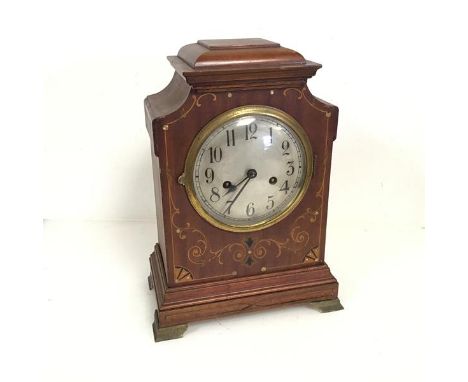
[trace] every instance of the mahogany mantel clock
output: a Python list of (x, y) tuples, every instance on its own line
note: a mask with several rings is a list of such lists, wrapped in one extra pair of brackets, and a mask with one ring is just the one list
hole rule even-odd
[(324, 261), (325, 235), (332, 145), (337, 131), (338, 108), (313, 96), (306, 86), (307, 79), (313, 76), (321, 65), (304, 59), (299, 53), (263, 39), (242, 39), (238, 40), (202, 40), (181, 48), (177, 56), (168, 57), (176, 72), (166, 89), (145, 99), (146, 124), (151, 140), (159, 242), (150, 257), (151, 273), (149, 277), (150, 288), (155, 290), (158, 307), (153, 326), (156, 341), (182, 336), (189, 322), (226, 314), (269, 308), (287, 303), (312, 302), (321, 312), (342, 309), (337, 297), (338, 284)]

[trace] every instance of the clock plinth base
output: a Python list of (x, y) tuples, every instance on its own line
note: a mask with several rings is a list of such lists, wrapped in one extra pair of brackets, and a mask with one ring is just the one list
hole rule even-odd
[(247, 312), (272, 308), (287, 304), (302, 303), (311, 303), (312, 307), (322, 312), (326, 312), (343, 309), (337, 297), (338, 291), (338, 283), (325, 263), (319, 265), (286, 270), (254, 276), (202, 282), (186, 282), (174, 287), (168, 286), (159, 245), (155, 245), (155, 250), (150, 257), (151, 274), (148, 279), (150, 289), (154, 289), (158, 306), (155, 312), (155, 322), (153, 326), (156, 341), (181, 337), (187, 328), (187, 323), (241, 312)]
[(337, 298), (332, 300), (316, 301), (310, 303), (311, 307), (321, 313), (326, 313), (335, 311), (342, 310), (344, 309), (339, 299)]

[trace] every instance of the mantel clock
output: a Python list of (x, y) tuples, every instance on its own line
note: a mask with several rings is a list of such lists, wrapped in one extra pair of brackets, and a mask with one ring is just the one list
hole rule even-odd
[(299, 53), (263, 39), (239, 39), (235, 40), (202, 40), (181, 48), (177, 56), (168, 57), (175, 70), (171, 83), (159, 93), (147, 97), (145, 101), (146, 124), (151, 140), (153, 171), (157, 215), (158, 241), (150, 258), (149, 287), (155, 290), (157, 305), (153, 329), (156, 341), (183, 336), (189, 322), (222, 315), (268, 308), (290, 303), (309, 302), (323, 312), (342, 309), (338, 297), (338, 284), (324, 260), (326, 222), (332, 146), (337, 130), (338, 108), (313, 96), (306, 86), (307, 79), (313, 76), (322, 65), (304, 59)]

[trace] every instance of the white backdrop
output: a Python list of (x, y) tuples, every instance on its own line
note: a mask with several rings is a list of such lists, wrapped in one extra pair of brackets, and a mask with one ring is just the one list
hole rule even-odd
[[(48, 274), (49, 352), (44, 374), (46, 381), (139, 380), (166, 376), (178, 380), (236, 380), (250, 376), (264, 380), (305, 380), (424, 381), (423, 358), (430, 346), (427, 332), (432, 331), (423, 308), (425, 211), (424, 142), (427, 124), (433, 117), (433, 83), (450, 81), (458, 60), (448, 61), (445, 76), (436, 76), (446, 52), (462, 46), (438, 33), (441, 29), (457, 31), (462, 22), (462, 13), (445, 3), (443, 9), (425, 2), (393, 1), (292, 1), (284, 2), (240, 0), (231, 3), (205, 0), (172, 2), (135, 0), (131, 2), (103, 1), (45, 1), (36, 9), (41, 52), (34, 58), (43, 78), (39, 105), (43, 139), (43, 217), (47, 220), (45, 247)], [(156, 237), (150, 149), (144, 122), (143, 101), (146, 96), (159, 91), (169, 83), (173, 70), (165, 57), (176, 54), (179, 48), (198, 39), (260, 37), (275, 41), (324, 66), (308, 84), (313, 94), (340, 107), (338, 133), (333, 156), (327, 241), (327, 261), (340, 282), (340, 295), (346, 310), (329, 315), (314, 315), (300, 307), (190, 325), (185, 339), (153, 345), (150, 326), (154, 297), (145, 289), (146, 257)], [(35, 38), (35, 29), (26, 31)], [(435, 354), (433, 365), (441, 359)]]
[(298, 51), (308, 59), (321, 63), (323, 67), (308, 84), (313, 94), (341, 107), (333, 163), (330, 218), (374, 224), (381, 222), (418, 227), (423, 225), (423, 197), (422, 150), (423, 135), (422, 106), (424, 92), (425, 56), (415, 53), (415, 46), (420, 52), (428, 42), (413, 24), (417, 7), (405, 4), (404, 10), (393, 2), (289, 2), (287, 7), (268, 2), (237, 1), (235, 6), (214, 2), (185, 2), (176, 8), (165, 3), (148, 1), (125, 4), (98, 2), (56, 3), (50, 18), (43, 24), (47, 31), (43, 55), (45, 75), (43, 104), (45, 191), (44, 217), (48, 219), (130, 220), (153, 219), (155, 212), (152, 186), (149, 141), (144, 124), (143, 101), (145, 96), (161, 90), (170, 81), (173, 71), (165, 56), (176, 54), (181, 46), (203, 38), (264, 37)]

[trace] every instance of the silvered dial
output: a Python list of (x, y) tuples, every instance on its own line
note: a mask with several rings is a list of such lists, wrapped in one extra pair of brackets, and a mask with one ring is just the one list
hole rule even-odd
[(194, 195), (199, 205), (215, 224), (227, 229), (234, 228), (241, 230), (269, 225), (283, 216), (297, 199), (304, 187), (307, 172), (308, 158), (304, 144), (296, 131), (286, 121), (270, 114), (252, 113), (229, 119), (213, 128), (199, 146), (194, 158), (192, 176)]

